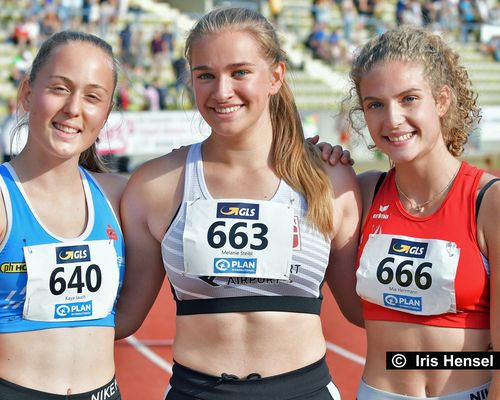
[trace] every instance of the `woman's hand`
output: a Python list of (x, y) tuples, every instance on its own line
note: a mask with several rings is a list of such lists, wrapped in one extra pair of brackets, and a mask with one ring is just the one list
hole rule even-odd
[(318, 143), (319, 141), (319, 135), (315, 135), (315, 136), (307, 139), (311, 144), (315, 145), (320, 149), (321, 153), (321, 157), (323, 161), (327, 162), (332, 166), (336, 164), (340, 161), (341, 164), (348, 165), (352, 165), (356, 162), (352, 159), (348, 150), (343, 149), (341, 145), (333, 145), (329, 143), (325, 142)]

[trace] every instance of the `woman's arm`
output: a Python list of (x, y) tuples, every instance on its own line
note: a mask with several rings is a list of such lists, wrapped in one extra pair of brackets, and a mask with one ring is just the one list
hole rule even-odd
[[(480, 244), (483, 242), (482, 251), (489, 261), (490, 269), (490, 326), (493, 351), (500, 351), (500, 182), (496, 182), (486, 192), (482, 202), (478, 218), (478, 237)], [(500, 398), (500, 370), (494, 370), (492, 381), (488, 396), (489, 399), (495, 399)]]
[(326, 279), (344, 316), (353, 324), (363, 327), (364, 323), (362, 318), (361, 303), (356, 293), (356, 258), (359, 239), (361, 212), (361, 196), (355, 172), (352, 168), (344, 165), (339, 165), (328, 169), (334, 191), (333, 207), (334, 211), (334, 234), (331, 245), (330, 258)]
[(133, 333), (139, 328), (146, 317), (155, 300), (164, 280), (165, 274), (161, 252), (161, 242), (177, 210), (182, 199), (183, 187), (183, 169), (187, 148), (149, 162), (142, 166), (132, 175), (122, 198), (121, 209), (125, 240), (126, 256), (126, 265), (124, 283), (119, 297), (116, 314), (116, 331), (115, 335), (117, 339), (125, 337)]

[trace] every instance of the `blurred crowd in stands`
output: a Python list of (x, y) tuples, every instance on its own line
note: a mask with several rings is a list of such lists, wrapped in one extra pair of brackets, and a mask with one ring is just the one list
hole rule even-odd
[[(183, 55), (181, 34), (175, 21), (144, 24), (139, 18), (142, 10), (129, 6), (127, 0), (1, 0), (3, 10), (17, 10), (21, 12), (13, 23), (2, 25), (10, 31), (7, 40), (17, 47), (9, 66), (9, 80), (15, 88), (26, 72), (39, 45), (51, 34), (62, 29), (84, 30), (99, 35), (115, 46), (115, 52), (121, 60), (123, 72), (117, 92), (116, 104), (119, 110), (163, 110), (190, 107), (193, 103), (192, 95), (187, 84), (186, 65)], [(453, 36), (464, 43), (477, 41), (479, 49), (500, 62), (500, 6), (497, 0), (313, 0), (310, 6), (311, 30), (303, 44), (309, 49), (313, 57), (335, 65), (349, 65), (354, 49), (370, 35), (380, 33), (397, 24), (411, 24), (425, 27)], [(285, 0), (269, 0), (268, 4), (271, 19), (277, 27), (288, 29), (280, 20), (288, 5)], [(498, 27), (499, 33), (479, 43), (482, 24), (490, 24)], [(390, 13), (392, 20), (387, 19), (387, 7), (391, 7)], [(129, 18), (132, 13), (136, 18)]]
[(115, 47), (115, 54), (119, 57), (123, 71), (117, 92), (116, 104), (118, 109), (135, 111), (175, 109), (192, 104), (191, 94), (186, 85), (186, 64), (183, 57), (182, 40), (178, 41), (177, 37), (179, 33), (173, 23), (161, 23), (145, 26), (137, 20), (121, 17), (122, 12), (132, 11), (139, 15), (142, 10), (130, 8), (123, 10), (122, 0), (2, 0), (7, 7), (24, 11), (12, 28), (7, 40), (16, 46), (16, 51), (9, 65), (9, 80), (16, 88), (30, 66), (33, 57), (41, 43), (54, 32), (64, 29), (82, 30), (93, 33), (105, 39)]
[[(466, 43), (473, 41), (478, 43), (480, 49), (498, 61), (500, 54), (500, 3), (496, 0), (397, 0), (390, 2), (395, 20), (388, 21), (384, 13), (388, 6), (388, 2), (383, 0), (313, 0), (311, 4), (311, 14), (313, 22), (313, 27), (305, 42), (306, 47), (310, 49), (314, 58), (336, 63), (350, 63), (353, 50), (362, 43), (366, 36), (383, 33), (387, 28), (395, 25), (408, 24), (428, 28), (445, 35), (451, 35), (453, 39)], [(482, 43), (480, 35), (483, 24), (490, 24), (498, 27), (499, 34), (494, 34)], [(332, 24), (334, 12), (342, 17), (337, 25)]]

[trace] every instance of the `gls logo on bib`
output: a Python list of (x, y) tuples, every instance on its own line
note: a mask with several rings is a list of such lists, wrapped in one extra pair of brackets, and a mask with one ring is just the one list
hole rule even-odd
[(399, 239), (392, 239), (389, 250), (389, 254), (412, 257), (415, 258), (425, 258), (427, 250), (428, 243), (416, 242)]
[(75, 245), (77, 246), (72, 246), (56, 247), (56, 263), (58, 264), (78, 262), (89, 261), (91, 260), (90, 256), (89, 245)]
[(235, 203), (223, 202), (217, 204), (217, 218), (231, 218), (246, 219), (259, 220), (259, 204), (241, 203)]

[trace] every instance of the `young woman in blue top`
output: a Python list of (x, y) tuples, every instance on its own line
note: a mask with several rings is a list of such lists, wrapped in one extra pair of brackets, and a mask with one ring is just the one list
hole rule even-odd
[(118, 214), (119, 199), (126, 183), (125, 178), (106, 172), (96, 153), (96, 141), (113, 106), (113, 94), (117, 79), (117, 66), (110, 45), (93, 35), (68, 31), (55, 34), (42, 45), (34, 61), (29, 75), (20, 87), (18, 98), (20, 106), (27, 114), (18, 126), (27, 125), (28, 134), (26, 146), (14, 160), (0, 166), (0, 322), (0, 398), (4, 400), (107, 399), (117, 400), (121, 397), (115, 380), (113, 352), (114, 334), (114, 305), (123, 275), (124, 253)]

